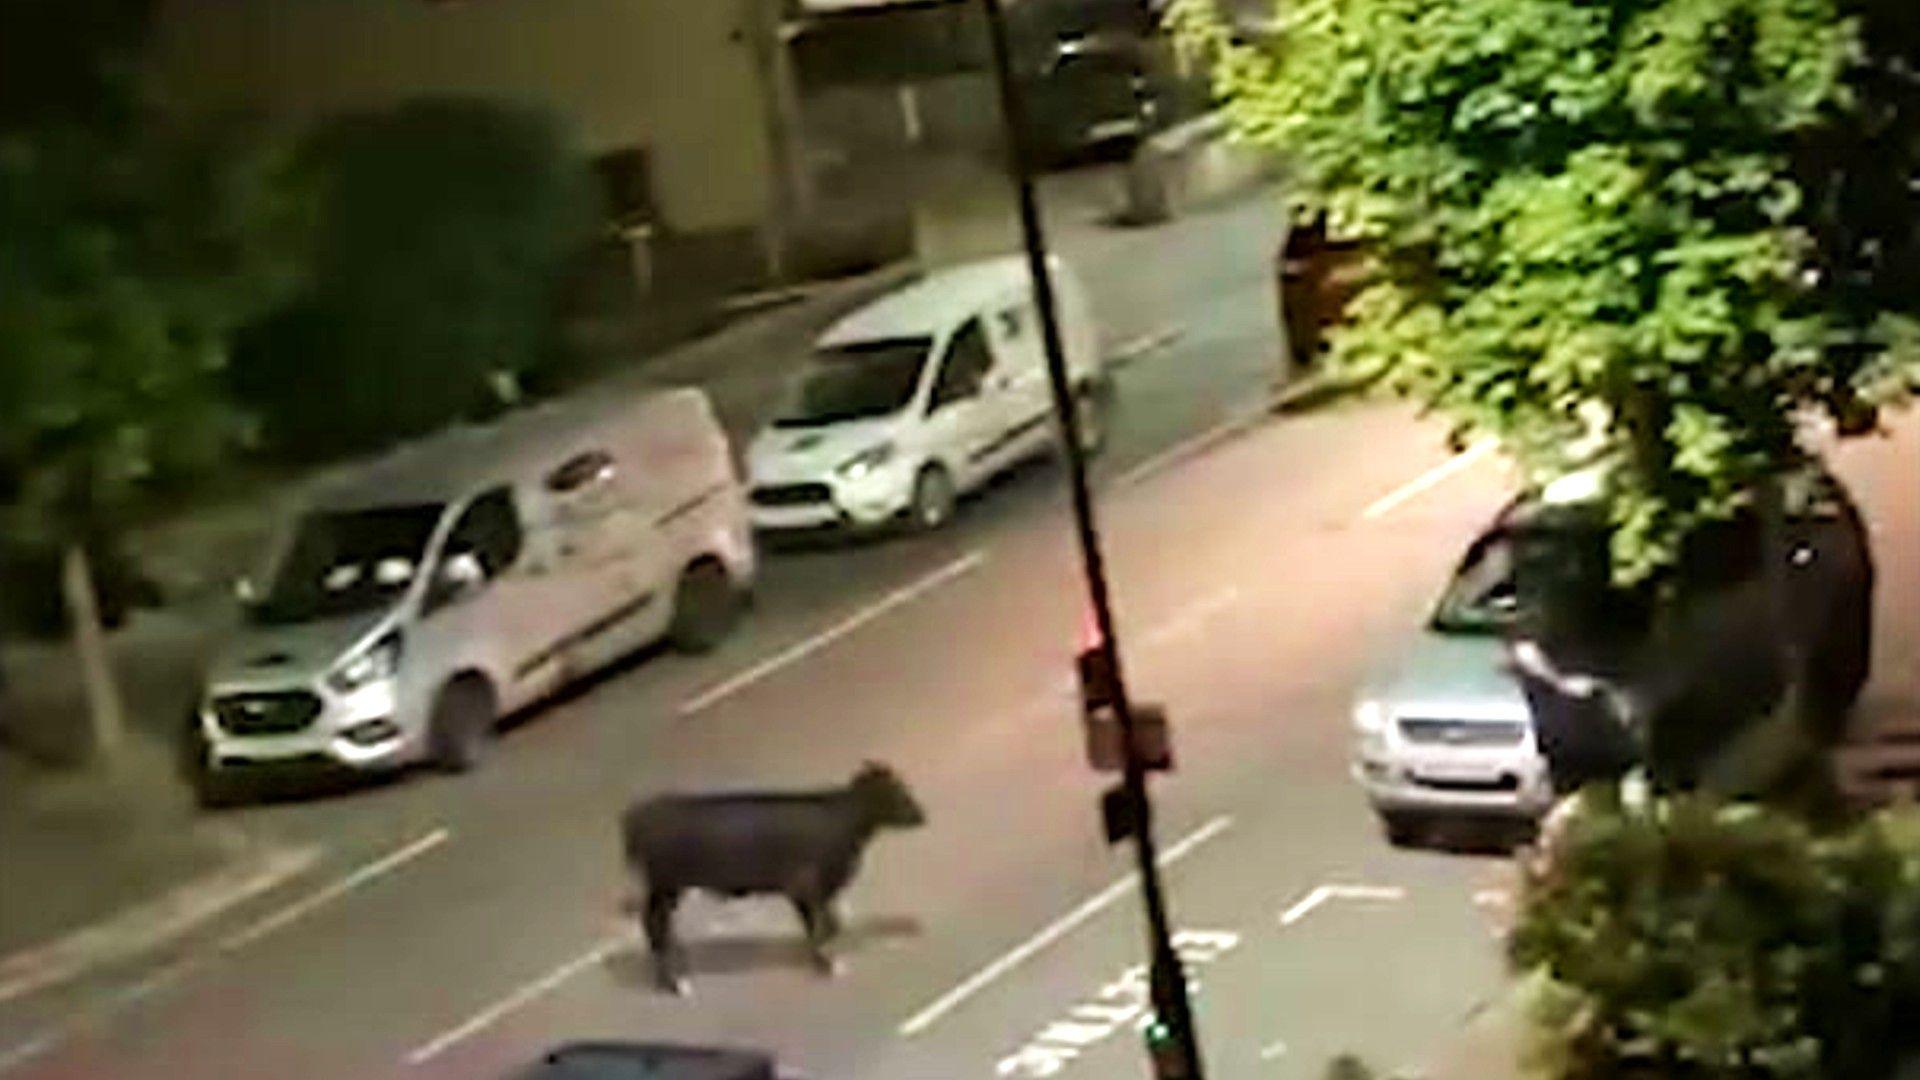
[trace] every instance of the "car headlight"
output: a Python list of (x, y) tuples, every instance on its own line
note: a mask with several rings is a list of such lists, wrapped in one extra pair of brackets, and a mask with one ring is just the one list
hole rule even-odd
[(1387, 714), (1385, 707), (1379, 701), (1369, 700), (1362, 700), (1355, 706), (1352, 716), (1354, 726), (1360, 733), (1368, 735), (1377, 735), (1383, 732), (1386, 726)]
[(402, 640), (398, 631), (391, 631), (337, 666), (328, 676), (328, 684), (339, 693), (351, 693), (376, 682), (391, 678), (397, 673), (402, 653)]
[(884, 465), (893, 458), (896, 448), (891, 441), (880, 443), (853, 456), (838, 466), (836, 472), (847, 479), (857, 480)]

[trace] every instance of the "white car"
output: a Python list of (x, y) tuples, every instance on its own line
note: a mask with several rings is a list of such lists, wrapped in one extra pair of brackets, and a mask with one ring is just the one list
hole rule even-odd
[[(747, 458), (751, 523), (759, 530), (868, 529), (903, 520), (916, 528), (935, 529), (951, 520), (958, 497), (1022, 460), (1048, 452), (1057, 444), (1051, 392), (1029, 271), (1023, 258), (1007, 257), (934, 272), (839, 321), (821, 336), (786, 409), (752, 441)], [(1104, 379), (1094, 323), (1084, 288), (1067, 263), (1056, 258), (1050, 265), (1062, 334), (1084, 444), (1096, 450), (1103, 438)]]

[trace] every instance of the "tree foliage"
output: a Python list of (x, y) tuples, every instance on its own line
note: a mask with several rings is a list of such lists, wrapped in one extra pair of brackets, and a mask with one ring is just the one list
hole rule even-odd
[(266, 439), (281, 453), (308, 457), (368, 447), (500, 405), (498, 386), (527, 378), (554, 357), (557, 300), (563, 270), (600, 221), (589, 165), (565, 140), (556, 121), (540, 110), (476, 100), (428, 98), (383, 111), (340, 117), (311, 132), (303, 155), (321, 187), (318, 252), (312, 290), (248, 341), (234, 381), (241, 398), (262, 416)]
[[(126, 54), (133, 32), (86, 39), (92, 27), (52, 21), (77, 41), (70, 50), (94, 66), (44, 91), (35, 108), (9, 109), (0, 128), (0, 524), (15, 537), (58, 542), (95, 529), (147, 489), (191, 476), (226, 451), (236, 430), (220, 384), (234, 331), (285, 296), (299, 278), (307, 213), (287, 155), (272, 143), (218, 130), (191, 132), (167, 126), (138, 94)], [(60, 5), (19, 5), (0, 34), (15, 32), (14, 16), (59, 10)], [(103, 4), (79, 4), (68, 13), (81, 22)]]
[(1868, 302), (1845, 311), (1822, 281), (1818, 221), (1800, 165), (1814, 135), (1854, 124), (1860, 100), (1850, 79), (1864, 57), (1858, 24), (1828, 0), (1288, 0), (1274, 40), (1254, 46), (1233, 40), (1207, 0), (1179, 0), (1170, 17), (1189, 54), (1208, 63), (1238, 135), (1290, 156), (1304, 181), (1303, 199), (1374, 250), (1373, 273), (1334, 344), (1334, 362), (1379, 375), (1450, 417), (1459, 433), (1497, 436), (1538, 482), (1588, 464), (1608, 467), (1613, 573), (1623, 584), (1646, 580), (1672, 564), (1683, 537), (1703, 522), (1732, 516), (1762, 484), (1802, 457), (1797, 425), (1810, 410), (1854, 418), (1863, 404), (1894, 397), (1914, 376), (1911, 324)]
[(1531, 1074), (1574, 1080), (1604, 1077), (1889, 1077), (1920, 1044), (1909, 1017), (1920, 1004), (1920, 832), (1911, 813), (1875, 817), (1836, 834), (1817, 834), (1795, 818), (1755, 807), (1682, 797), (1631, 810), (1594, 801), (1583, 805), (1551, 848), (1551, 859), (1531, 871), (1511, 945), (1516, 964), (1527, 974)]

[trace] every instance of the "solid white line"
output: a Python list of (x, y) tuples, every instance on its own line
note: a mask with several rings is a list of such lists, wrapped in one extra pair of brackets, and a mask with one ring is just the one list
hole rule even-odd
[(1283, 1041), (1276, 1041), (1261, 1049), (1259, 1056), (1262, 1061), (1269, 1061), (1277, 1059), (1287, 1054), (1287, 1044)]
[(1471, 466), (1494, 450), (1496, 444), (1491, 440), (1484, 440), (1477, 443), (1378, 499), (1364, 509), (1361, 514), (1361, 520), (1374, 520), (1380, 518), (1455, 474)]
[(406, 1058), (407, 1065), (419, 1066), (496, 1022), (504, 1016), (552, 990), (579, 972), (601, 962), (617, 950), (632, 944), (633, 936), (626, 934), (604, 940), (585, 953), (532, 981), (409, 1053)]
[(680, 706), (679, 713), (683, 718), (697, 713), (787, 666), (831, 644), (890, 611), (980, 566), (986, 559), (985, 551), (975, 551), (959, 558), (922, 578), (898, 589), (825, 630), (792, 646), (701, 693)]
[(1174, 342), (1184, 335), (1184, 326), (1170, 325), (1154, 331), (1138, 335), (1116, 346), (1109, 355), (1106, 363), (1121, 367)]
[(1171, 465), (1208, 447), (1213, 443), (1224, 439), (1256, 423), (1271, 412), (1269, 403), (1263, 400), (1258, 407), (1246, 409), (1231, 415), (1203, 431), (1182, 440), (1122, 472), (1114, 481), (1115, 485), (1122, 488), (1134, 485)]
[[(1135, 886), (1139, 876), (1136, 870), (1114, 882), (1079, 906), (975, 973), (902, 1023), (898, 1030), (902, 1037), (913, 1037), (925, 1031), (941, 1018), (990, 984), (1067, 934), (1126, 894)], [(1155, 863), (1162, 868), (1170, 866), (1234, 825), (1233, 817), (1222, 815), (1214, 818), (1162, 852)]]
[(3, 1074), (47, 1052), (59, 1041), (60, 1035), (56, 1032), (50, 1032), (34, 1038), (0, 1053), (0, 1074)]
[(1282, 926), (1290, 926), (1302, 919), (1330, 898), (1329, 886), (1321, 885), (1312, 889), (1302, 898), (1281, 914), (1279, 921)]
[(447, 829), (439, 828), (387, 855), (363, 866), (330, 885), (288, 906), (245, 929), (224, 938), (217, 946), (219, 952), (233, 952), (278, 930), (351, 891), (364, 885), (445, 842), (451, 836)]
[(1210, 619), (1232, 606), (1240, 600), (1241, 594), (1237, 587), (1228, 586), (1191, 605), (1170, 619), (1149, 631), (1142, 639), (1145, 644), (1159, 646), (1199, 629)]

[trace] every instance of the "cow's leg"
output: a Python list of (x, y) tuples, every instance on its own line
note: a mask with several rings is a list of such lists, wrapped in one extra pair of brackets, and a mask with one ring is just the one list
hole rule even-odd
[(644, 931), (652, 954), (656, 982), (660, 989), (681, 996), (688, 995), (690, 988), (684, 972), (684, 960), (673, 932), (672, 919), (679, 900), (679, 892), (668, 889), (652, 889), (647, 894), (642, 918)]
[(840, 965), (827, 951), (827, 943), (832, 935), (833, 919), (827, 903), (808, 896), (794, 896), (790, 899), (804, 927), (808, 946), (814, 966), (822, 975), (833, 976), (840, 973)]

